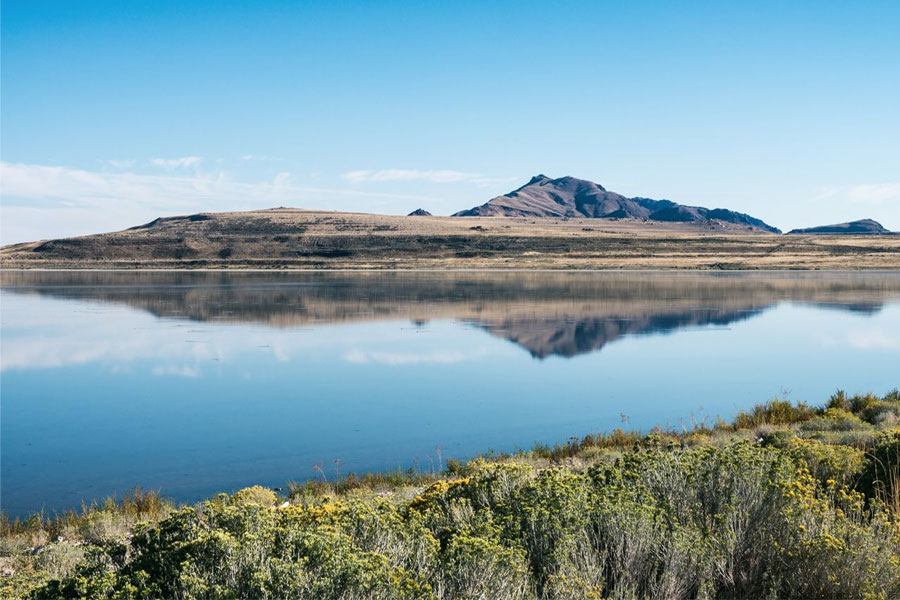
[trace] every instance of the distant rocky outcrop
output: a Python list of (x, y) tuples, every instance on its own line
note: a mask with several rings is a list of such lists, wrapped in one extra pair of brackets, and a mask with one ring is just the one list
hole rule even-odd
[(880, 223), (872, 219), (862, 219), (856, 221), (806, 228), (794, 229), (788, 232), (790, 234), (839, 234), (854, 235), (883, 235), (893, 233), (883, 227)]
[(583, 218), (629, 218), (671, 222), (699, 222), (718, 221), (777, 233), (781, 231), (750, 215), (722, 208), (712, 209), (696, 206), (685, 206), (669, 200), (658, 200), (641, 197), (627, 197), (608, 190), (596, 183), (568, 176), (554, 180), (542, 174), (534, 177), (525, 185), (507, 194), (495, 198), (480, 206), (456, 213), (452, 216), (485, 216)]
[(407, 216), (434, 216), (429, 212), (421, 208), (417, 208), (417, 209), (408, 214)]

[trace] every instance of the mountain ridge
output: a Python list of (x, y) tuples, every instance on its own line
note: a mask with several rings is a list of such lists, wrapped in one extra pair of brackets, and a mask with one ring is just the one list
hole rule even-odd
[(553, 179), (543, 174), (538, 174), (530, 179), (526, 184), (506, 194), (496, 197), (481, 205), (455, 213), (452, 217), (484, 217), (488, 216), (574, 218), (595, 218), (599, 219), (626, 218), (671, 222), (706, 222), (719, 221), (780, 234), (781, 230), (753, 216), (728, 209), (683, 205), (667, 199), (660, 200), (643, 197), (628, 197), (609, 190), (594, 182), (569, 176)]

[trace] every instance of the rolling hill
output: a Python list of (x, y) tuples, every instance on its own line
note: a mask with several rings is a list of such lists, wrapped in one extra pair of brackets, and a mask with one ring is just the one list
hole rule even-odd
[(688, 222), (629, 219), (399, 216), (308, 211), (280, 208), (268, 210), (227, 213), (205, 213), (156, 219), (144, 225), (120, 231), (78, 237), (13, 244), (0, 249), (0, 265), (4, 269), (29, 268), (162, 269), (562, 269), (900, 269), (900, 236), (775, 235), (761, 229), (717, 221)]
[(818, 234), (841, 235), (887, 235), (893, 233), (883, 227), (880, 223), (872, 219), (863, 219), (850, 222), (806, 228), (794, 229), (788, 232), (790, 234)]

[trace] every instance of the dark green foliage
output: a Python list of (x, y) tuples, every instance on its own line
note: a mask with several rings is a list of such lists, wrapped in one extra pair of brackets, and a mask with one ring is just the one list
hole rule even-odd
[(866, 456), (865, 466), (860, 478), (859, 487), (868, 497), (876, 498), (889, 506), (895, 513), (900, 514), (900, 428), (895, 428), (881, 433), (876, 440), (875, 446)]
[(741, 411), (734, 419), (733, 424), (734, 429), (752, 429), (764, 425), (780, 425), (796, 423), (807, 420), (816, 414), (816, 410), (801, 402), (796, 405), (786, 401), (775, 398), (764, 404), (755, 406), (750, 412)]
[(827, 405), (828, 409), (837, 408), (854, 414), (864, 421), (877, 426), (889, 420), (896, 424), (900, 419), (900, 390), (895, 389), (881, 398), (871, 394), (848, 396), (841, 390), (832, 395)]

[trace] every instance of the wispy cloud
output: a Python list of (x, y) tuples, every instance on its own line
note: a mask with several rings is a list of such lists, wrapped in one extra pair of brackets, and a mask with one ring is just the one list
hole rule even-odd
[(380, 170), (355, 170), (346, 172), (341, 176), (346, 180), (355, 184), (377, 182), (398, 182), (421, 181), (432, 183), (472, 183), (478, 185), (495, 185), (512, 181), (515, 178), (493, 178), (477, 173), (449, 170), (424, 170), (391, 168)]
[(880, 205), (894, 203), (900, 203), (900, 182), (890, 183), (863, 184), (848, 186), (826, 188), (817, 196), (815, 200), (836, 199), (844, 199), (855, 204)]
[(849, 187), (848, 195), (851, 202), (862, 204), (880, 204), (900, 202), (900, 182), (894, 183), (868, 184)]
[(117, 173), (97, 172), (66, 167), (0, 162), (1, 188), (5, 206), (23, 201), (42, 201), (43, 206), (79, 206), (93, 208), (110, 208), (127, 204), (157, 207), (159, 209), (179, 209), (223, 198), (233, 198), (237, 200), (264, 199), (275, 194), (281, 199), (290, 176), (282, 173), (266, 183), (246, 184), (233, 181), (223, 172), (185, 176), (136, 174), (131, 172)]
[(138, 162), (134, 159), (110, 159), (105, 161), (101, 161), (105, 164), (116, 169), (127, 169), (132, 167)]
[[(274, 200), (296, 199), (296, 195), (344, 195), (356, 197), (419, 200), (434, 200), (428, 196), (396, 194), (358, 190), (299, 186), (294, 184), (292, 174), (286, 171), (277, 173), (272, 180), (252, 183), (236, 181), (225, 171), (191, 175), (150, 175), (131, 173), (104, 173), (66, 167), (0, 162), (0, 190), (5, 198), (35, 200), (57, 200), (64, 205), (92, 205), (109, 201), (159, 204), (161, 202), (174, 208), (197, 205), (197, 203), (231, 199), (231, 204), (249, 202), (252, 206), (267, 205)], [(203, 205), (208, 209), (216, 206)]]
[(170, 158), (154, 158), (150, 161), (152, 165), (169, 169), (184, 168), (197, 166), (203, 162), (203, 157), (197, 156), (184, 156), (186, 157)]
[(438, 201), (432, 197), (374, 192), (352, 188), (340, 189), (297, 185), (291, 173), (282, 171), (269, 180), (250, 182), (235, 181), (228, 172), (220, 170), (209, 172), (140, 174), (132, 172), (91, 171), (67, 167), (0, 162), (0, 186), (3, 244), (52, 237), (84, 234), (130, 226), (162, 215), (206, 211), (248, 210), (278, 206), (295, 206), (312, 209), (336, 210), (383, 211), (393, 203), (433, 203)]
[(283, 158), (266, 155), (249, 154), (245, 154), (240, 157), (241, 161), (247, 162), (251, 161), (274, 162), (287, 162)]

